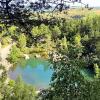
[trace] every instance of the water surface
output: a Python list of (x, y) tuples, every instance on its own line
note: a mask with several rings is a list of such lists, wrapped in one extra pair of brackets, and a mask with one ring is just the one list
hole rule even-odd
[(95, 77), (95, 71), (89, 68), (82, 68), (84, 69), (80, 69), (80, 72), (84, 78), (85, 79), (88, 81), (94, 81)]
[(47, 61), (39, 59), (31, 58), (33, 59), (25, 60), (21, 60), (17, 65), (15, 69), (11, 70), (10, 70), (8, 74), (11, 79), (16, 80), (17, 77), (20, 76), (21, 76), (24, 82), (28, 84), (30, 84), (36, 87), (36, 89), (43, 89), (49, 87), (49, 85), (51, 78), (53, 72), (51, 68), (50, 70), (50, 66), (51, 64)]

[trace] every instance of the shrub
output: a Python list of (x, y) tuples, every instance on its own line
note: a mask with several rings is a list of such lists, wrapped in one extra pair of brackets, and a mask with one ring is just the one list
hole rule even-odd
[(20, 49), (15, 46), (13, 46), (11, 50), (11, 52), (9, 56), (9, 60), (14, 63), (16, 63), (19, 59), (21, 56), (21, 54)]
[(4, 46), (8, 45), (11, 41), (12, 40), (8, 37), (3, 37), (5, 38), (2, 38), (1, 44)]
[(21, 34), (18, 38), (18, 46), (19, 48), (23, 48), (26, 47), (26, 36), (23, 34)]

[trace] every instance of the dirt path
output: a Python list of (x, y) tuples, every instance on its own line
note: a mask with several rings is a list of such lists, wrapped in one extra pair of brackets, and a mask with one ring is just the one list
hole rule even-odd
[(9, 63), (11, 62), (8, 62), (6, 58), (7, 58), (10, 53), (11, 47), (16, 43), (13, 43), (4, 48), (0, 48), (0, 64), (4, 66), (6, 69), (6, 70), (10, 70), (8, 69), (13, 65)]

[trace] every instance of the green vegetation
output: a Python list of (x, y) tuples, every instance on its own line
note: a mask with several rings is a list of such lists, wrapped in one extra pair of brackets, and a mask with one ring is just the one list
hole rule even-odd
[(11, 43), (11, 38), (7, 36), (7, 37), (2, 38), (1, 44), (3, 48), (4, 47)]
[(24, 34), (20, 34), (18, 38), (18, 47), (23, 49), (24, 48), (26, 47), (26, 36)]
[[(51, 82), (51, 87), (45, 91), (44, 96), (43, 94), (38, 96), (42, 98), (42, 100), (83, 100), (84, 97), (84, 100), (98, 100), (100, 97), (99, 95), (100, 91), (100, 84), (99, 86), (100, 78), (100, 67), (99, 69), (100, 64), (100, 60), (99, 47), (100, 31), (100, 27), (98, 23), (99, 23), (100, 16), (95, 16), (95, 18), (90, 16), (84, 18), (83, 19), (66, 21), (62, 26), (61, 28), (63, 32), (62, 33), (62, 34), (59, 39), (60, 40), (61, 37), (62, 40), (64, 36), (64, 40), (62, 41), (60, 41), (62, 44), (66, 44), (67, 50), (65, 49), (59, 48), (59, 43), (56, 38), (56, 45), (58, 48), (56, 48), (57, 50), (56, 54), (52, 54), (51, 56), (51, 60), (53, 64), (54, 73), (53, 74)], [(87, 78), (86, 74), (84, 77), (80, 70), (82, 69), (86, 69), (90, 71), (89, 72), (93, 74), (92, 78)], [(97, 31), (98, 29), (98, 33)]]
[(9, 27), (8, 30), (10, 35), (12, 35), (16, 34), (17, 27), (13, 25)]
[[(43, 23), (39, 23), (33, 22), (32, 23), (26, 32), (26, 26), (24, 26), (24, 27), (18, 24), (8, 26), (8, 31), (4, 24), (0, 24), (0, 28), (1, 28), (0, 32), (1, 44), (3, 45), (7, 45), (12, 42), (11, 41), (16, 43), (12, 48), (8, 58), (10, 62), (15, 63), (17, 63), (20, 58), (23, 57), (23, 54), (30, 54), (36, 56), (38, 53), (39, 57), (50, 59), (53, 65), (53, 69), (54, 71), (53, 75), (51, 79), (51, 84), (49, 89), (43, 91), (45, 91), (46, 92), (41, 92), (39, 95), (40, 100), (84, 100), (95, 100), (99, 100), (100, 98), (100, 67), (100, 15), (87, 15), (87, 16), (80, 18), (68, 18), (70, 19), (62, 18), (57, 18), (55, 19), (55, 23), (51, 24), (42, 22)], [(34, 88), (25, 84), (20, 80), (15, 81), (17, 82), (11, 81), (10, 81), (8, 85), (4, 86), (1, 84), (5, 84), (1, 81), (0, 92), (0, 96), (1, 100), (34, 100), (35, 93), (34, 92)], [(86, 69), (93, 72), (93, 79), (94, 80), (90, 81), (85, 78), (79, 70)], [(11, 40), (10, 42), (7, 40)], [(10, 39), (7, 38), (9, 37)]]
[(21, 53), (20, 49), (15, 46), (13, 46), (11, 52), (9, 56), (9, 60), (13, 63), (16, 63), (19, 59), (21, 55)]
[(89, 81), (85, 80), (83, 76), (81, 75), (80, 71), (80, 67), (84, 67), (85, 64), (86, 66), (86, 62), (84, 62), (81, 58), (80, 63), (78, 58), (78, 60), (76, 59), (74, 59), (70, 60), (72, 59), (67, 60), (69, 59), (65, 57), (63, 58), (59, 61), (55, 63), (54, 70), (55, 68), (54, 73), (52, 78), (51, 87), (51, 88), (47, 90), (46, 91), (45, 95), (47, 96), (42, 95), (38, 95), (41, 96), (42, 100), (90, 100), (95, 99), (93, 100), (98, 100), (100, 97), (99, 92), (100, 94), (100, 83), (99, 85), (100, 80), (94, 79), (94, 81)]
[(10, 80), (8, 84), (6, 84), (1, 81), (0, 82), (3, 84), (0, 84), (0, 100), (35, 100), (36, 93), (35, 92), (35, 88), (33, 86), (27, 85), (24, 83), (23, 82), (20, 77), (19, 77), (16, 81)]

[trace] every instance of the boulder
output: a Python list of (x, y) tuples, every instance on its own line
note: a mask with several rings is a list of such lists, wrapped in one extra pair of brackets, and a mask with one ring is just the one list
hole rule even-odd
[(29, 55), (25, 54), (24, 53), (24, 57), (26, 60), (30, 58)]

